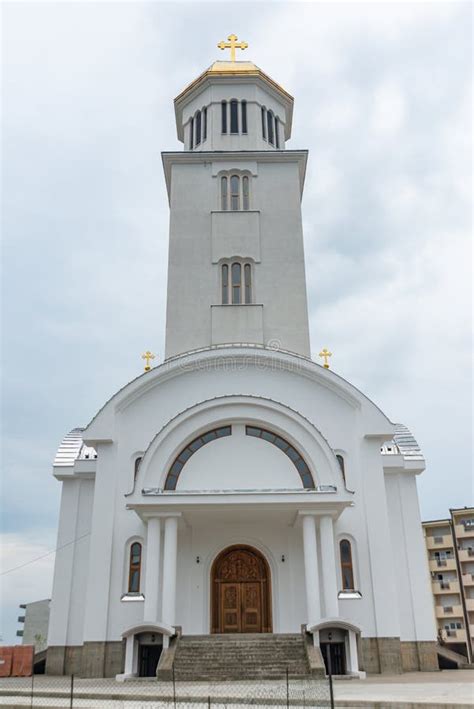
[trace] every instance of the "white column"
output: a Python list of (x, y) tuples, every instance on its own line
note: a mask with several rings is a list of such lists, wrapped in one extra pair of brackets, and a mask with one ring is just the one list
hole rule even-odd
[(337, 586), (336, 561), (334, 547), (334, 542), (333, 521), (330, 515), (326, 515), (320, 518), (321, 565), (325, 612), (325, 617), (329, 618), (338, 617), (339, 613), (337, 593), (338, 594)]
[(164, 542), (163, 565), (163, 583), (162, 606), (162, 621), (170, 626), (174, 626), (175, 622), (176, 571), (177, 561), (177, 543), (178, 521), (177, 517), (169, 517), (165, 519)]
[(158, 605), (159, 583), (160, 555), (161, 529), (161, 522), (160, 518), (152, 518), (148, 519), (147, 532), (146, 564), (145, 577), (145, 584), (144, 621), (158, 622)]
[(356, 634), (353, 630), (349, 630), (348, 633), (349, 654), (348, 661), (348, 668), (349, 672), (354, 673), (358, 673), (359, 670), (358, 663), (357, 645)]
[(318, 563), (315, 520), (313, 516), (309, 515), (303, 515), (303, 536), (304, 554), (305, 574), (307, 613), (307, 618), (308, 624), (314, 624), (320, 620), (319, 576), (318, 571)]
[(135, 672), (134, 668), (135, 638), (133, 635), (129, 635), (126, 639), (125, 663), (124, 674), (130, 676)]

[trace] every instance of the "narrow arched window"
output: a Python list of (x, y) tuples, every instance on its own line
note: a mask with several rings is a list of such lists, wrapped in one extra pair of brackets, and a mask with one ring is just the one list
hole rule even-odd
[(354, 579), (351, 544), (348, 540), (344, 539), (340, 541), (340, 557), (341, 565), (342, 587), (343, 590), (354, 590)]
[(191, 118), (190, 123), (190, 149), (192, 150), (194, 146), (194, 120), (195, 119)]
[(241, 263), (233, 263), (231, 267), (232, 285), (232, 304), (241, 304)]
[(249, 177), (245, 175), (242, 179), (243, 210), (249, 210)]
[(203, 110), (203, 142), (207, 140), (207, 108), (206, 106)]
[(234, 134), (238, 133), (238, 104), (237, 100), (231, 100), (230, 105), (230, 134)]
[(228, 291), (228, 276), (229, 268), (227, 264), (223, 264), (222, 267), (222, 304), (229, 304)]
[(269, 143), (273, 145), (274, 144), (274, 140), (273, 119), (273, 115), (270, 111), (268, 112), (267, 113), (267, 119), (268, 139)]
[(277, 117), (275, 117), (275, 142), (276, 148), (280, 149), (279, 130), (279, 121)]
[(201, 113), (199, 110), (196, 115), (196, 141), (195, 139), (196, 146), (200, 144), (201, 142), (201, 128), (202, 122)]
[(241, 105), (241, 118), (242, 132), (243, 134), (247, 134), (247, 102), (242, 100)]
[(244, 269), (244, 277), (245, 299), (245, 303), (248, 304), (252, 302), (251, 293), (251, 268), (250, 264), (245, 264)]
[(142, 554), (142, 545), (138, 542), (134, 542), (130, 548), (129, 572), (128, 593), (138, 593), (140, 589), (141, 558)]
[(223, 134), (227, 134), (227, 102), (222, 100), (221, 105), (221, 130)]
[(228, 208), (228, 179), (225, 175), (221, 179), (221, 209), (225, 212)]
[(235, 211), (239, 210), (239, 203), (240, 201), (239, 196), (240, 178), (236, 175), (232, 175), (230, 179), (230, 200), (231, 210)]
[(262, 135), (263, 139), (266, 139), (266, 118), (265, 114), (266, 112), (264, 107), (262, 107), (261, 110), (262, 131)]

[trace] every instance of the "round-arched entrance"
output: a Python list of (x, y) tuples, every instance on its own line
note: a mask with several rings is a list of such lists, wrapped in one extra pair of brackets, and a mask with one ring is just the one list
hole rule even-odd
[(214, 561), (211, 571), (211, 633), (261, 633), (272, 632), (271, 605), (271, 579), (269, 566), (263, 555), (255, 548), (245, 545), (234, 545), (223, 550)]

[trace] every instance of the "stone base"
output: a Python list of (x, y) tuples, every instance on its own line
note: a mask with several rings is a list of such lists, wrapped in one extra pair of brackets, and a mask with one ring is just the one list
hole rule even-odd
[(47, 649), (46, 658), (46, 667), (45, 674), (50, 675), (73, 675), (86, 678), (112, 678), (124, 671), (125, 649), (125, 643), (121, 641), (111, 641), (107, 642), (87, 642), (82, 646), (52, 646)]
[(66, 648), (63, 646), (52, 646), (47, 648), (46, 655), (45, 674), (52, 675), (61, 676), (65, 674), (65, 654)]
[(438, 671), (438, 662), (436, 650), (436, 641), (402, 641), (398, 638), (367, 638), (361, 637), (359, 645), (359, 665), (361, 669), (370, 674), (399, 674), (403, 672), (426, 671)]
[(401, 643), (399, 638), (395, 637), (391, 638), (366, 638), (362, 637), (360, 640), (359, 652), (360, 650), (359, 665), (360, 669), (370, 674), (398, 674), (402, 673)]
[(404, 672), (417, 671), (438, 671), (439, 669), (435, 641), (402, 641), (401, 644), (402, 667)]

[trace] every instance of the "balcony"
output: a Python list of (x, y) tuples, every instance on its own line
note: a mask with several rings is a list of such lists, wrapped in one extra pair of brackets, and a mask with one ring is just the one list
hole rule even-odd
[(466, 642), (466, 632), (464, 628), (458, 629), (453, 629), (447, 630), (443, 628), (441, 633), (443, 638), (447, 643), (451, 642), (456, 643), (462, 642)]
[(462, 562), (469, 561), (474, 562), (474, 549), (460, 549), (458, 550), (459, 560)]
[(472, 525), (468, 525), (456, 524), (455, 527), (455, 534), (458, 539), (471, 537), (474, 538), (474, 522)]
[(467, 574), (463, 574), (462, 577), (462, 582), (464, 586), (474, 586), (474, 574), (469, 573)]
[(432, 581), (432, 589), (434, 594), (459, 594), (460, 590), (459, 583), (456, 579), (451, 581)]
[(449, 606), (435, 605), (436, 618), (462, 618), (463, 614), (462, 605), (455, 605)]
[(454, 558), (450, 558), (446, 559), (429, 559), (429, 567), (430, 571), (435, 571), (433, 572), (439, 571), (456, 570), (456, 563)]
[(437, 535), (433, 536), (426, 536), (426, 545), (428, 550), (438, 549), (443, 548), (453, 548), (454, 544), (451, 535)]
[(474, 598), (467, 598), (466, 601), (466, 607), (467, 611), (473, 611), (474, 613)]

